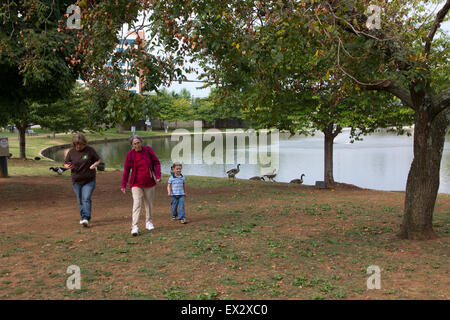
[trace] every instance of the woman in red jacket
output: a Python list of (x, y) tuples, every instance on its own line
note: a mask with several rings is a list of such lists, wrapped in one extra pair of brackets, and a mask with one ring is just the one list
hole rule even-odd
[(146, 212), (146, 229), (150, 230), (154, 229), (152, 221), (152, 208), (156, 182), (160, 182), (161, 178), (161, 168), (159, 160), (150, 146), (144, 146), (142, 139), (138, 136), (132, 136), (130, 140), (132, 150), (127, 153), (124, 168), (122, 180), (121, 190), (124, 194), (129, 179), (133, 199), (132, 220), (132, 227), (131, 234), (135, 237), (138, 233), (138, 222), (141, 209), (143, 202)]

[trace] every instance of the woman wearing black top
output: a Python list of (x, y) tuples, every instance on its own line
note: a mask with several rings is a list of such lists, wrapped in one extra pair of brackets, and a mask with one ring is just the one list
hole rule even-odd
[(87, 227), (91, 218), (91, 210), (92, 206), (91, 197), (96, 185), (96, 168), (101, 161), (96, 151), (92, 147), (88, 146), (86, 137), (82, 133), (78, 133), (73, 136), (72, 141), (73, 148), (68, 152), (65, 158), (64, 167), (71, 170), (72, 184), (78, 201), (80, 215), (81, 217), (80, 224)]

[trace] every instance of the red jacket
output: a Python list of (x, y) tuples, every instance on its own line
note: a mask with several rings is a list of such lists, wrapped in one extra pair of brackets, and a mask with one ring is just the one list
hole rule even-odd
[[(130, 186), (133, 186), (136, 176), (136, 155), (134, 149), (133, 149), (127, 153), (124, 166), (124, 170), (122, 180), (122, 188), (126, 188), (130, 174), (130, 170), (132, 170), (130, 180)], [(154, 167), (154, 172), (157, 179), (161, 179), (161, 169), (160, 162), (153, 150), (150, 146), (142, 146), (143, 155), (146, 162), (150, 168)], [(152, 182), (152, 186), (156, 185), (156, 182), (151, 178)], [(150, 152), (151, 158), (148, 156), (147, 150)]]

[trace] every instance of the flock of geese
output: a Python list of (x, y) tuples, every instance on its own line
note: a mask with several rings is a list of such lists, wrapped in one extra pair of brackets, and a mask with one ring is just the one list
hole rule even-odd
[[(272, 172), (273, 173), (266, 174), (262, 176), (255, 176), (248, 179), (251, 180), (261, 180), (265, 181), (266, 177), (269, 181), (271, 181), (275, 182), (274, 178), (275, 178), (277, 174), (275, 168)], [(238, 164), (236, 168), (231, 169), (226, 172), (228, 176), (229, 179), (232, 178), (234, 182), (235, 177), (240, 171), (240, 164)], [(301, 174), (300, 179), (294, 179), (290, 181), (290, 183), (297, 184), (302, 184), (303, 182), (303, 178), (306, 174)]]
[[(275, 169), (271, 172), (273, 173), (266, 174), (262, 176), (255, 176), (248, 179), (251, 180), (259, 180), (265, 181), (267, 178), (270, 182), (271, 181), (275, 182), (274, 178), (277, 176), (276, 169)], [(240, 164), (238, 164), (236, 168), (231, 169), (226, 172), (228, 176), (229, 179), (232, 178), (234, 182), (235, 177), (240, 171)], [(50, 167), (49, 170), (51, 170), (57, 173), (59, 174), (57, 175), (62, 175), (64, 171), (68, 170), (67, 169), (63, 167)], [(290, 183), (297, 184), (302, 184), (303, 182), (303, 178), (306, 174), (301, 174), (300, 179), (294, 179), (290, 181)], [(101, 164), (97, 167), (100, 171), (104, 171), (105, 165), (104, 163), (99, 163)]]

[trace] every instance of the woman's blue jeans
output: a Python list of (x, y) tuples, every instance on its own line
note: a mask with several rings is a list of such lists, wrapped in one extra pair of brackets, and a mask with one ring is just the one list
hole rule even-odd
[(86, 220), (90, 221), (91, 217), (91, 210), (92, 206), (91, 197), (96, 185), (96, 181), (95, 179), (90, 182), (82, 185), (82, 184), (73, 183), (73, 188), (75, 192), (77, 199), (81, 220)]
[(184, 207), (185, 200), (185, 196), (183, 195), (172, 195), (170, 199), (172, 212), (172, 217), (178, 218), (179, 220), (184, 219), (185, 219), (185, 205)]

